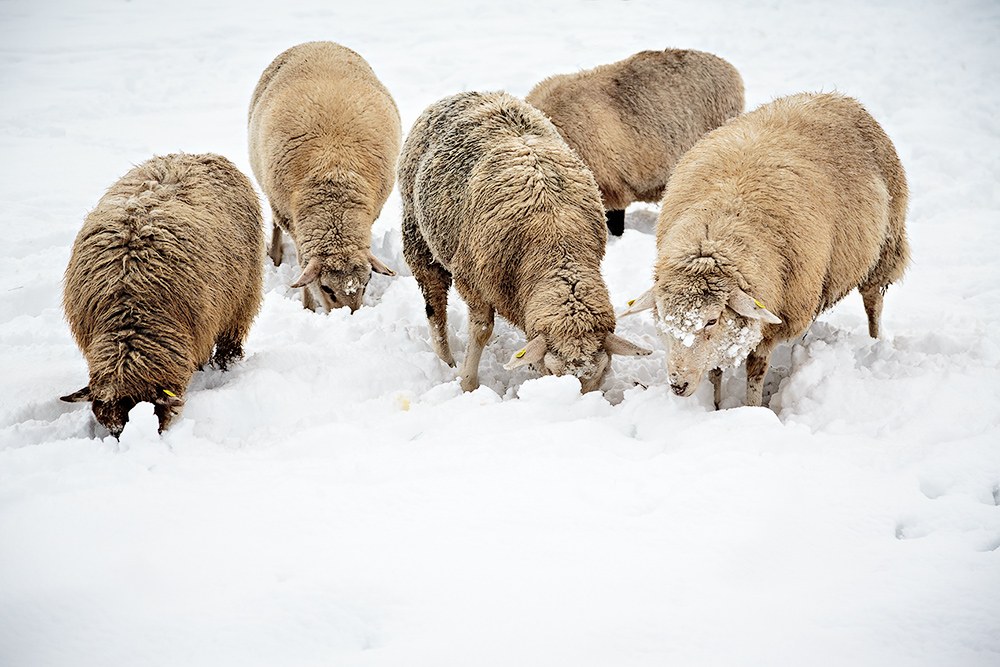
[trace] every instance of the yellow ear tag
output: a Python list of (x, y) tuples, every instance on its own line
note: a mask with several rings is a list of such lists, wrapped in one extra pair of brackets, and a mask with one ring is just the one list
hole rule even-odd
[(176, 395), (170, 391), (166, 389), (162, 389), (163, 393), (170, 397), (176, 397)]
[(627, 304), (628, 306), (632, 306), (635, 301), (635, 299), (628, 301)]
[(518, 352), (515, 355), (516, 358), (520, 358), (523, 357), (526, 351), (526, 349), (523, 349)]
[(763, 309), (764, 309), (764, 307), (758, 300), (754, 299), (754, 301), (757, 307)]

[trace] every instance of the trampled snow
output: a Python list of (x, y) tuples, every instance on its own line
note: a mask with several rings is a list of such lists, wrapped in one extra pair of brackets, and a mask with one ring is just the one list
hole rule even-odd
[[(1000, 665), (1000, 287), (1000, 4), (988, 1), (721, 2), (292, 0), (281, 2), (4, 0), (0, 5), (0, 476), (0, 666), (251, 665)], [(265, 300), (246, 345), (246, 358), (225, 373), (210, 368), (194, 375), (182, 416), (160, 437), (148, 406), (138, 405), (119, 441), (97, 426), (88, 407), (57, 400), (87, 383), (86, 367), (60, 309), (62, 275), (81, 221), (111, 183), (153, 154), (216, 151), (248, 173), (246, 118), (250, 95), (263, 68), (286, 47), (316, 39), (338, 41), (363, 55), (396, 98), (406, 131), (426, 105), (457, 91), (503, 89), (522, 97), (541, 79), (664, 47), (698, 48), (730, 60), (745, 78), (748, 110), (784, 94), (833, 89), (860, 99), (893, 139), (909, 177), (912, 268), (886, 295), (882, 340), (871, 340), (857, 293), (820, 317), (804, 339), (778, 348), (764, 389), (769, 408), (742, 408), (746, 374), (726, 372), (721, 411), (713, 411), (711, 382), (685, 400), (669, 392), (662, 347), (648, 312), (621, 320), (617, 333), (655, 351), (646, 358), (615, 357), (603, 392), (580, 395), (578, 380), (502, 369), (525, 337), (501, 321), (483, 356), (480, 389), (466, 394), (431, 349), (422, 297), (401, 256), (399, 195), (393, 193), (373, 231), (373, 251), (400, 275), (374, 277), (359, 312), (312, 313), (300, 307), (293, 263), (267, 267)], [(619, 309), (650, 286), (656, 205), (634, 205), (622, 237), (610, 240), (602, 270)], [(467, 338), (465, 306), (453, 291), (448, 315), (452, 345), (460, 362)]]

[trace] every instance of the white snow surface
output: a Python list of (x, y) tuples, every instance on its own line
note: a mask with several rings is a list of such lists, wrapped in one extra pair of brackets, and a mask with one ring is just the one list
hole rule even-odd
[[(991, 0), (680, 1), (405, 1), (7, 0), (0, 2), (0, 459), (0, 666), (264, 665), (421, 666), (872, 665), (1000, 665), (1000, 115), (1000, 5)], [(766, 385), (770, 408), (744, 408), (745, 374), (726, 372), (723, 410), (713, 411), (710, 382), (686, 400), (669, 392), (662, 349), (649, 313), (623, 319), (617, 333), (656, 351), (647, 358), (615, 357), (603, 393), (579, 394), (578, 381), (501, 368), (525, 338), (502, 321), (483, 356), (480, 389), (467, 394), (432, 351), (421, 295), (401, 256), (399, 196), (394, 192), (373, 230), (373, 251), (400, 275), (374, 277), (359, 312), (310, 313), (300, 306), (293, 263), (267, 268), (265, 301), (246, 344), (246, 358), (225, 373), (209, 368), (193, 376), (182, 416), (160, 437), (149, 405), (138, 405), (119, 442), (96, 425), (88, 406), (57, 400), (87, 383), (87, 368), (61, 314), (61, 279), (82, 220), (110, 184), (153, 154), (218, 152), (249, 174), (245, 115), (259, 74), (280, 51), (308, 40), (334, 40), (361, 53), (395, 97), (407, 130), (426, 105), (459, 91), (504, 89), (521, 97), (544, 77), (616, 61), (642, 49), (693, 48), (718, 54), (741, 70), (749, 110), (785, 94), (835, 89), (861, 100), (893, 139), (909, 177), (912, 268), (886, 295), (882, 340), (869, 340), (858, 294), (822, 315), (803, 339), (778, 348)], [(656, 205), (629, 209), (624, 236), (610, 240), (602, 271), (619, 309), (650, 286)], [(454, 291), (449, 309), (451, 341), (461, 362), (466, 342), (466, 309)]]

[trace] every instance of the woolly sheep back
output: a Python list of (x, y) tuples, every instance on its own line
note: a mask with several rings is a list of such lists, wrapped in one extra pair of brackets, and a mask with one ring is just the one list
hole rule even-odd
[(460, 374), (465, 390), (478, 387), (478, 368), (481, 351), (492, 331), (495, 312), (524, 331), (540, 352), (545, 372), (576, 374), (585, 390), (597, 388), (607, 369), (609, 336), (614, 341), (615, 318), (600, 271), (606, 240), (600, 196), (591, 173), (564, 143), (551, 123), (530, 105), (505, 93), (467, 93), (448, 97), (430, 106), (416, 121), (401, 152), (399, 183), (403, 206), (404, 255), (423, 292), (435, 350), (445, 363), (454, 364), (448, 342), (446, 322), (447, 292), (452, 280), (470, 310), (470, 343)]
[(391, 276), (393, 272), (371, 253), (371, 229), (393, 187), (401, 140), (399, 112), (393, 98), (365, 60), (354, 51), (333, 42), (312, 42), (296, 45), (277, 56), (263, 73), (253, 93), (248, 116), (249, 156), (254, 176), (270, 202), (275, 226), (269, 253), (276, 266), (282, 262), (281, 244), (282, 230), (290, 235), (295, 245), (302, 274), (293, 286), (303, 286), (303, 304), (310, 308), (360, 307), (372, 270)]
[(63, 308), (74, 337), (88, 363), (90, 379), (88, 387), (64, 399), (91, 400), (95, 415), (116, 436), (122, 429), (129, 409), (141, 400), (154, 403), (162, 431), (183, 401), (183, 394), (193, 373), (210, 359), (222, 368), (242, 356), (242, 344), (261, 303), (264, 248), (261, 209), (250, 181), (227, 159), (217, 155), (172, 154), (153, 158), (134, 168), (112, 185), (87, 217), (77, 237), (64, 280)]
[(550, 118), (562, 136), (594, 173), (608, 216), (609, 229), (620, 236), (624, 222), (624, 209), (633, 202), (658, 202), (678, 159), (705, 134), (742, 112), (744, 107), (744, 86), (738, 71), (728, 62), (714, 55), (694, 50), (666, 49), (662, 51), (642, 51), (620, 61), (575, 73), (552, 76), (537, 84), (525, 99)]
[[(910, 260), (904, 222), (908, 196), (905, 174), (892, 143), (878, 124), (857, 100), (834, 93), (795, 95), (773, 101), (710, 133), (684, 156), (676, 168), (664, 196), (657, 227), (657, 257), (652, 295), (643, 305), (655, 305), (658, 324), (668, 348), (668, 362), (674, 392), (686, 396), (694, 392), (704, 371), (739, 363), (745, 355), (748, 375), (747, 404), (760, 406), (762, 382), (775, 344), (804, 334), (814, 318), (856, 288), (862, 295), (872, 338), (879, 335), (882, 298), (887, 286), (901, 278)], [(727, 335), (709, 332), (705, 324), (715, 319), (730, 328)], [(718, 404), (720, 376), (712, 372)]]

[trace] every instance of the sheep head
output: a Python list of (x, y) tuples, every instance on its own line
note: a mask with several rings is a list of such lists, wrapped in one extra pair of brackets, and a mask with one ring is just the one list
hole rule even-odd
[(361, 307), (364, 293), (373, 271), (385, 275), (392, 276), (396, 274), (371, 253), (370, 249), (362, 249), (341, 255), (323, 257), (315, 255), (308, 260), (302, 272), (290, 287), (302, 287), (310, 290), (315, 300), (319, 302), (327, 312), (335, 308), (349, 307), (352, 313)]
[(555, 339), (549, 344), (542, 335), (534, 336), (524, 349), (514, 354), (504, 368), (511, 370), (530, 363), (543, 375), (573, 375), (581, 381), (581, 391), (585, 393), (599, 389), (610, 366), (610, 358), (612, 354), (636, 356), (647, 355), (652, 352), (640, 347), (610, 332), (603, 334), (594, 332), (574, 338), (561, 340)]
[(108, 385), (95, 390), (89, 385), (71, 394), (59, 398), (66, 402), (77, 402), (90, 401), (95, 418), (116, 438), (120, 436), (128, 420), (128, 414), (138, 403), (145, 400), (154, 404), (154, 413), (159, 421), (158, 431), (162, 432), (183, 406), (184, 401), (182, 397), (167, 389), (146, 391), (140, 399), (133, 395), (121, 395)]
[(763, 338), (763, 324), (780, 324), (781, 320), (735, 283), (724, 279), (713, 281), (708, 289), (674, 289), (668, 286), (669, 281), (662, 281), (633, 302), (623, 316), (649, 308), (654, 308), (654, 321), (667, 350), (667, 367), (672, 391), (679, 396), (685, 397), (693, 395), (700, 385), (706, 371), (738, 365), (756, 348)]

